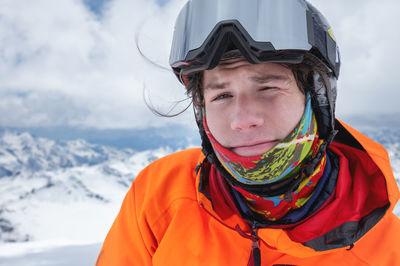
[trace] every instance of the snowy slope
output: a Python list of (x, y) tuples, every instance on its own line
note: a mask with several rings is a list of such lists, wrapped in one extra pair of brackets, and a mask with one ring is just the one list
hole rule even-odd
[(93, 243), (102, 241), (118, 210), (124, 195), (138, 172), (152, 161), (171, 152), (169, 148), (137, 152), (129, 149), (121, 150), (87, 143), (83, 140), (79, 140), (62, 143), (42, 138), (34, 138), (29, 133), (17, 134), (6, 132), (0, 138), (0, 242), (42, 241), (52, 243)]
[(101, 243), (94, 244), (78, 245), (50, 246), (44, 247), (45, 246), (32, 247), (29, 249), (20, 247), (26, 244), (18, 244), (20, 250), (25, 251), (15, 255), (15, 247), (9, 244), (5, 246), (2, 246), (1, 253), (7, 254), (7, 256), (0, 256), (0, 265), (3, 266), (87, 266), (94, 265), (96, 261), (98, 253), (101, 248)]

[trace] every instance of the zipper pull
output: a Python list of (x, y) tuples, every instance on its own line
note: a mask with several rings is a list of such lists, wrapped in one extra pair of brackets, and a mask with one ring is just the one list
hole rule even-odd
[(252, 234), (251, 232), (252, 240), (252, 249), (249, 260), (248, 265), (249, 266), (260, 266), (261, 264), (261, 256), (259, 244), (259, 238), (257, 234), (257, 232), (258, 228), (257, 228), (255, 223), (253, 223), (252, 228)]

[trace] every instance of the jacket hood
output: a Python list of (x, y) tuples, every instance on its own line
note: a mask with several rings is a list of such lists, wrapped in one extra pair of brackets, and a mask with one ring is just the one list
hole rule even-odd
[(373, 141), (364, 135), (343, 122), (339, 121), (340, 122), (336, 124), (343, 129), (343, 134), (340, 134), (337, 139), (343, 143), (348, 145), (353, 143), (357, 148), (361, 148), (365, 151), (378, 167), (382, 173), (385, 177), (387, 188), (387, 192), (390, 203), (390, 208), (389, 206), (388, 212), (392, 212), (394, 208), (400, 197), (399, 189), (394, 176), (392, 168), (390, 164), (389, 156), (387, 152), (382, 145)]

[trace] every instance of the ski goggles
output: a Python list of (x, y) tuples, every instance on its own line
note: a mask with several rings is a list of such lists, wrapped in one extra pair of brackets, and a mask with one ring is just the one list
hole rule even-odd
[(190, 74), (215, 67), (227, 51), (238, 50), (251, 63), (271, 62), (296, 64), (302, 62), (305, 55), (310, 53), (321, 60), (337, 77), (339, 73), (340, 61), (337, 45), (329, 25), (323, 17), (317, 10), (304, 0), (190, 0), (183, 8), (179, 14), (176, 22), (170, 57), (170, 64), (178, 78), (182, 81), (181, 77)]

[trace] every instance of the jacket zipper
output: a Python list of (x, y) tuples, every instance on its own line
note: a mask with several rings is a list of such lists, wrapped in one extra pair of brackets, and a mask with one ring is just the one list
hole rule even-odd
[(253, 222), (252, 225), (251, 232), (252, 240), (252, 244), (251, 248), (252, 248), (251, 254), (248, 265), (260, 266), (261, 264), (261, 256), (259, 244), (259, 238), (257, 233), (258, 229), (255, 222)]
[[(239, 233), (242, 237), (252, 240), (251, 251), (250, 257), (249, 259), (248, 266), (260, 266), (261, 264), (261, 256), (259, 242), (260, 240), (257, 233), (258, 229), (256, 222), (253, 222), (251, 228), (251, 235), (249, 235), (242, 231), (242, 230), (238, 224), (235, 228), (233, 228), (225, 224), (217, 218), (206, 209), (202, 203), (200, 203), (200, 207), (213, 218), (224, 226)], [(263, 241), (267, 246), (269, 245)], [(269, 247), (273, 250), (275, 248)]]
[[(248, 262), (248, 266), (261, 266), (261, 256), (259, 242), (260, 240), (257, 233), (258, 229), (258, 228), (255, 221), (252, 222), (251, 227), (251, 234), (250, 236), (244, 232), (242, 230), (238, 224), (235, 228), (233, 228), (227, 225), (221, 221), (212, 214), (204, 207), (203, 203), (200, 203), (200, 207), (213, 218), (224, 226), (231, 229), (237, 231), (242, 237), (253, 240), (252, 241), (251, 252), (250, 257)], [(195, 170), (196, 174), (197, 175), (200, 169), (200, 175), (202, 174), (204, 165), (204, 160), (203, 162), (196, 166)], [(263, 241), (268, 247), (269, 245)]]

